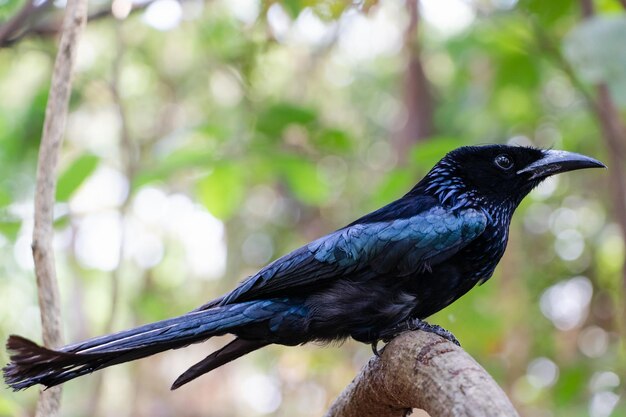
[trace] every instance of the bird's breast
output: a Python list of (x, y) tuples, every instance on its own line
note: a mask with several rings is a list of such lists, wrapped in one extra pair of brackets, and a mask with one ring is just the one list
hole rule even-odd
[(406, 281), (409, 288), (409, 293), (415, 296), (416, 302), (412, 315), (421, 318), (425, 318), (441, 310), (462, 296), (479, 283), (483, 282), (490, 278), (494, 270), (505, 251), (508, 235), (508, 230), (496, 231), (487, 229), (488, 236), (483, 235), (446, 261), (432, 267), (431, 271), (424, 271)]
[(504, 253), (507, 245), (508, 237), (508, 224), (501, 228), (489, 226), (481, 236), (457, 254), (463, 275), (469, 280), (473, 280), (476, 283), (485, 281), (490, 278)]

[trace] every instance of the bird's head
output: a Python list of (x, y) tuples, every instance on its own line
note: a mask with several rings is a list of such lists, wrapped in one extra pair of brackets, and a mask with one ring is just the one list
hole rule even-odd
[(429, 193), (438, 197), (443, 205), (462, 206), (478, 204), (494, 205), (507, 207), (512, 211), (532, 189), (549, 176), (578, 169), (604, 167), (606, 166), (595, 159), (575, 153), (556, 150), (547, 150), (529, 147), (501, 145), (465, 146), (452, 151), (439, 161), (418, 186)]

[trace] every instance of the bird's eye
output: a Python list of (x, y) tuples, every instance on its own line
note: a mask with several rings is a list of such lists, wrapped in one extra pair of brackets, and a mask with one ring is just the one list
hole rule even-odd
[(494, 161), (496, 165), (500, 168), (504, 170), (508, 170), (512, 168), (513, 166), (513, 162), (511, 158), (507, 155), (505, 154), (501, 154), (496, 157)]

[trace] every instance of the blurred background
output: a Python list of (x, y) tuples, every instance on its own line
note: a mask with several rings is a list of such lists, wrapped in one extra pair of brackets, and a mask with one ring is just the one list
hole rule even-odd
[[(626, 388), (624, 233), (626, 217), (624, 159), (626, 144), (626, 2), (622, 0), (407, 0), (288, 0), (265, 2), (258, 0), (91, 0), (90, 19), (80, 45), (65, 144), (61, 155), (56, 212), (55, 244), (66, 340), (71, 342), (183, 313), (231, 289), (237, 282), (275, 258), (401, 196), (446, 152), (463, 144), (510, 143), (579, 151), (607, 162), (610, 170), (574, 172), (549, 179), (525, 200), (513, 220), (508, 250), (493, 278), (429, 320), (454, 332), (466, 350), (495, 377), (524, 417), (626, 416)], [(177, 375), (226, 341), (222, 338), (106, 370), (64, 385), (63, 416), (320, 416), (371, 355), (370, 347), (350, 341), (341, 346), (266, 347), (171, 393), (168, 388)], [(42, 340), (31, 251), (34, 182), (37, 154), (64, 0), (0, 0), (0, 147), (0, 340), (12, 333)], [(16, 393), (0, 388), (0, 416), (32, 415), (38, 390)], [(7, 363), (7, 353), (1, 349), (0, 362)]]

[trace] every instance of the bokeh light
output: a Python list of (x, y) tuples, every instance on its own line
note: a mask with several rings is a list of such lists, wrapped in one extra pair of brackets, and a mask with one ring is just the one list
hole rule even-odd
[(570, 330), (582, 324), (587, 317), (589, 304), (591, 300), (593, 289), (591, 284), (588, 278), (580, 276), (559, 282), (545, 290), (541, 297), (540, 302), (541, 310), (546, 317), (560, 330)]

